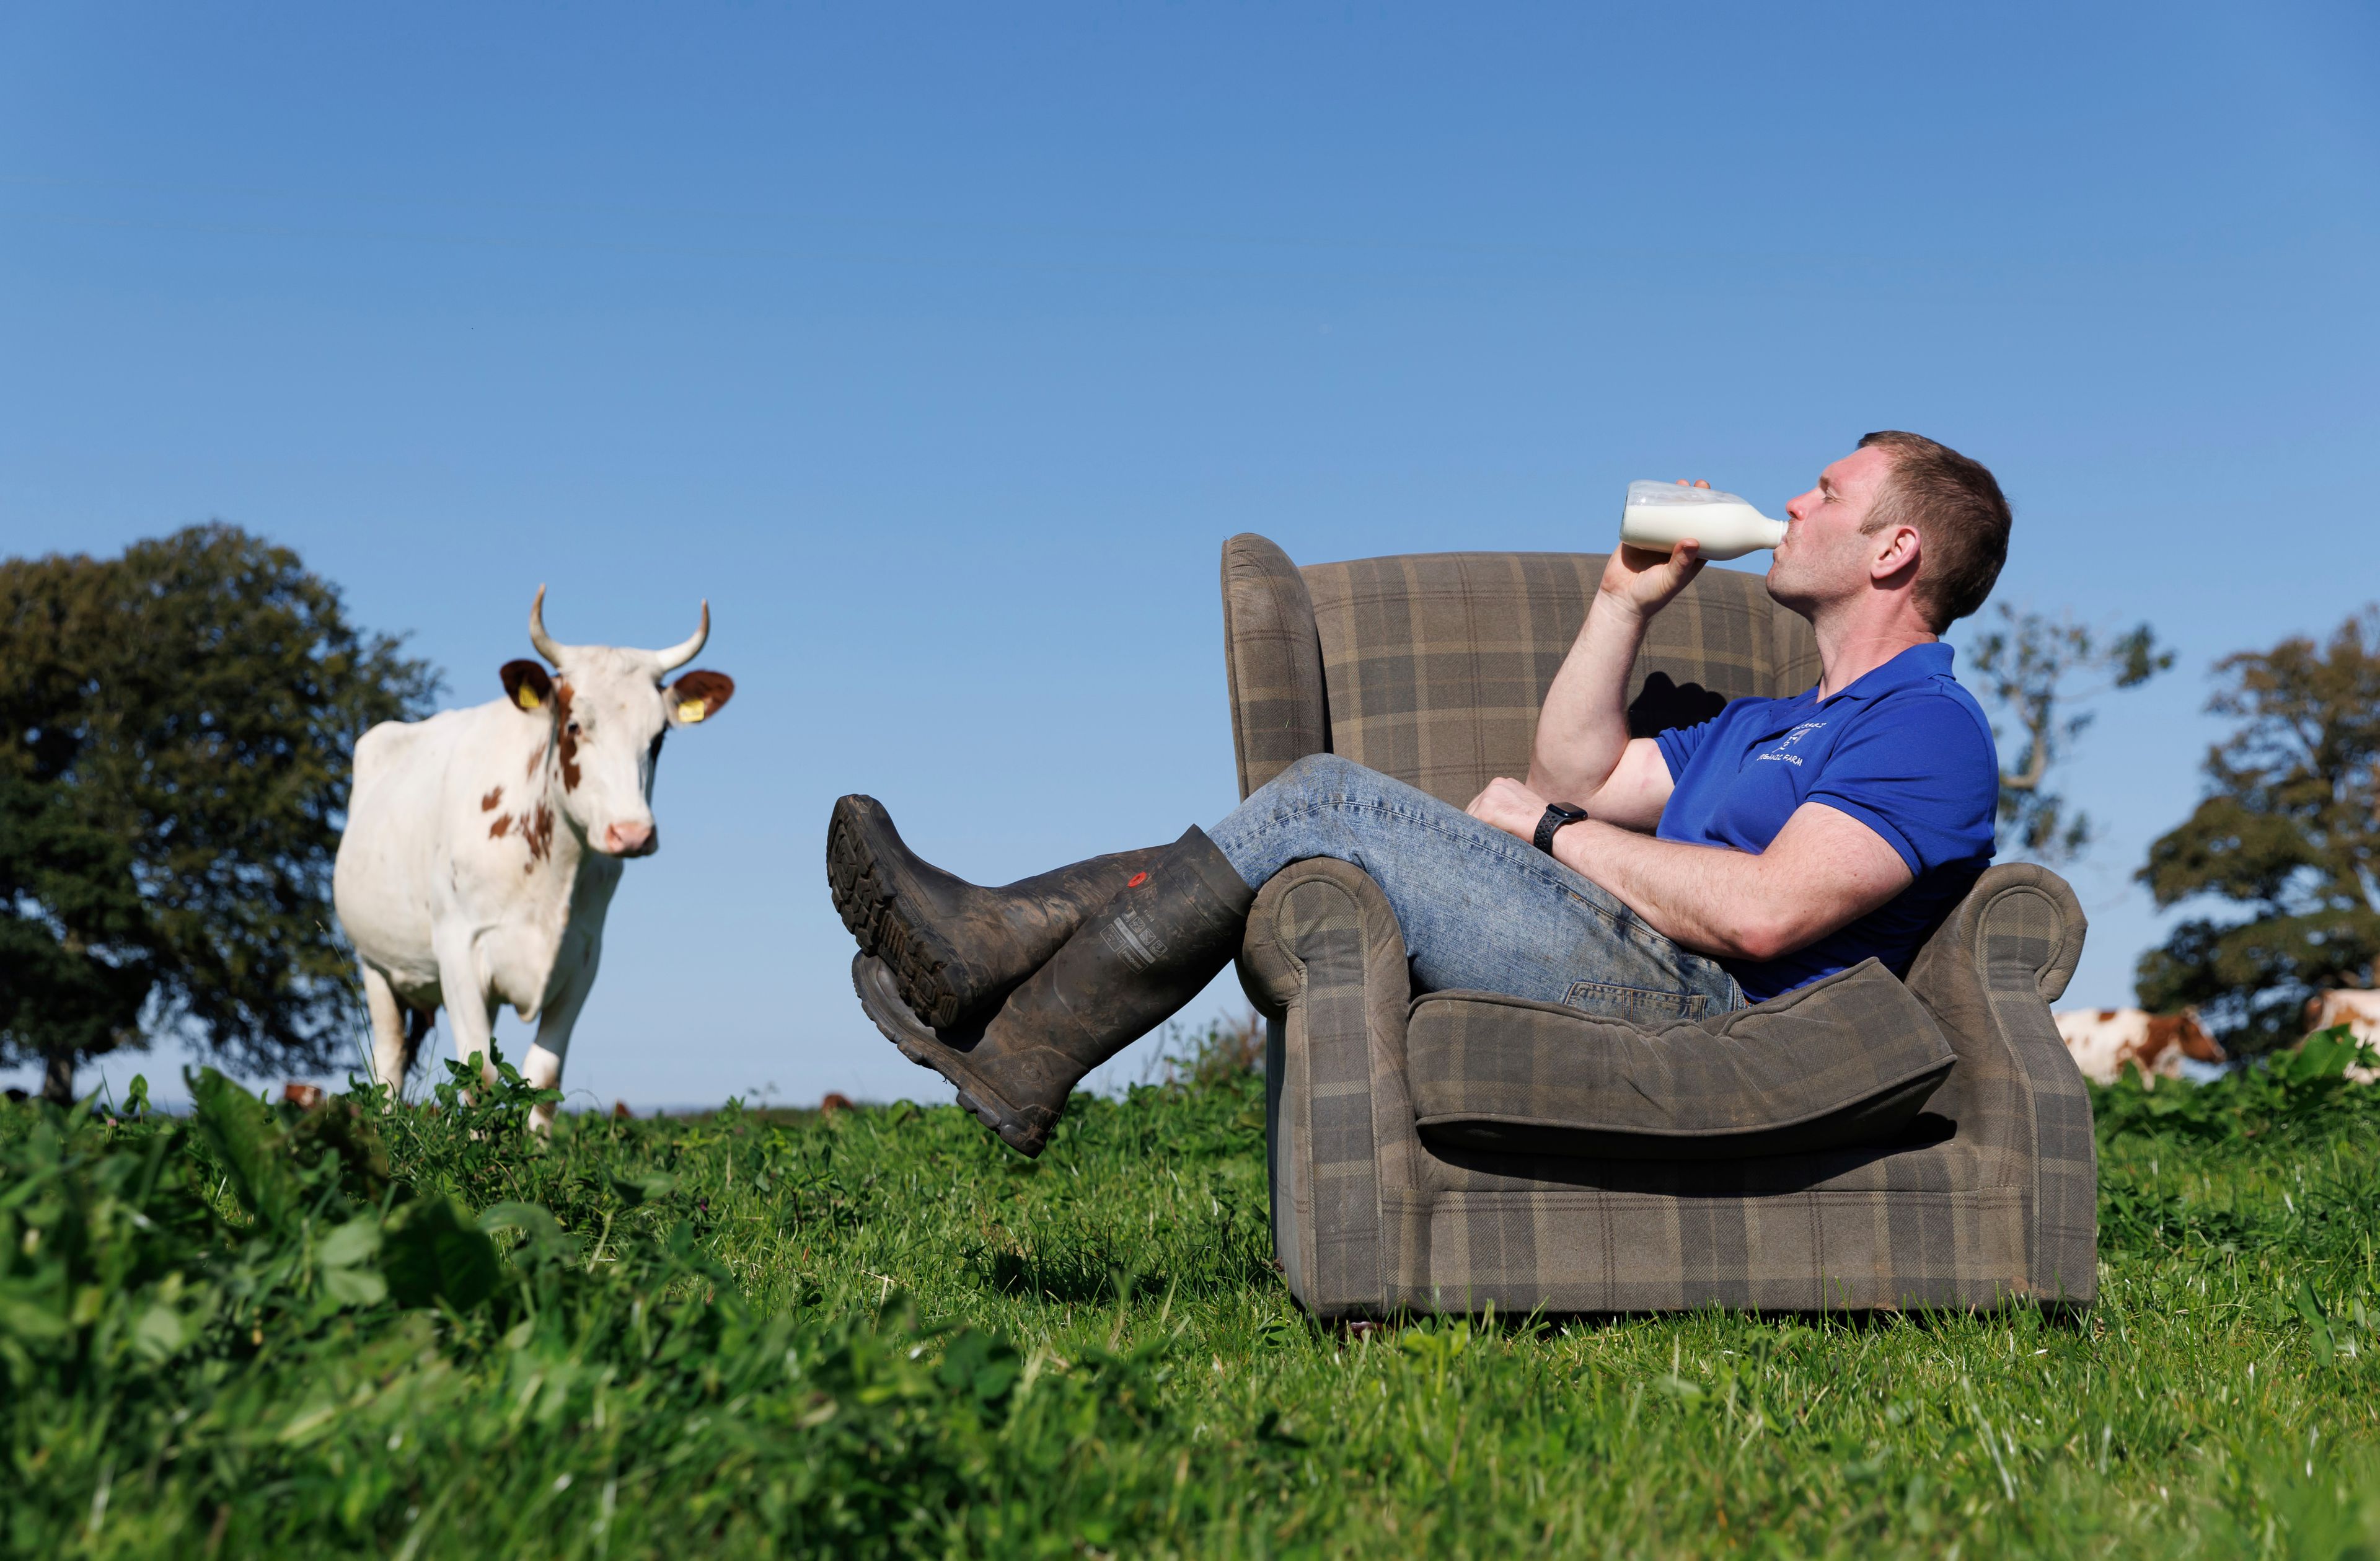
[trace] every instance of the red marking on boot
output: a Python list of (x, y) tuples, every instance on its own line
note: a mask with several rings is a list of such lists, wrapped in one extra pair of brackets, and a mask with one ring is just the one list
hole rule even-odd
[(1148, 881), (1149, 875), (1145, 871), (1135, 874), (1127, 883), (1126, 888), (1135, 888), (1140, 886)]

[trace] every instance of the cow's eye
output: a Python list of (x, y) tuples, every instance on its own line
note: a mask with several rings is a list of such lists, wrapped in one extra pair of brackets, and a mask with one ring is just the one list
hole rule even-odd
[(575, 737), (580, 735), (580, 724), (575, 720), (567, 724), (566, 729), (567, 733)]

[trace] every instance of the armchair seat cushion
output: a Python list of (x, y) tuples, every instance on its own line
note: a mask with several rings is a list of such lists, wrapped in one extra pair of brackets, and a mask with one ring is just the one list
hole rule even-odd
[(1412, 1009), (1406, 1049), (1417, 1126), (1425, 1140), (1443, 1147), (1506, 1152), (1637, 1159), (1722, 1159), (1800, 1153), (1887, 1140), (1907, 1134), (1926, 1101), (1949, 1075), (1957, 1057), (1926, 1006), (1877, 961), (1871, 959), (1758, 1006), (1707, 1018), (1647, 1027), (1590, 1016), (1572, 1008), (1482, 993), (1443, 992), (1423, 996)]

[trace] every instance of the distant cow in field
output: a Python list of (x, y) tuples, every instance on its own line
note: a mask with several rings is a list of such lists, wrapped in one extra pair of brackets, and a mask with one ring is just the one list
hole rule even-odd
[[(2344, 1024), (2357, 1041), (2380, 1047), (2380, 991), (2362, 989), (2335, 989), (2318, 994), (2305, 1006), (2305, 1032), (2309, 1034)], [(2356, 1064), (2347, 1069), (2347, 1077), (2357, 1083), (2371, 1083), (2380, 1079), (2380, 1070)]]
[[(504, 1002), (540, 1028), (520, 1069), (536, 1088), (557, 1088), (570, 1035), (596, 976), (605, 914), (627, 858), (651, 855), (659, 842), (649, 799), (667, 731), (714, 716), (735, 691), (725, 674), (698, 670), (663, 681), (699, 652), (710, 630), (707, 602), (696, 634), (666, 651), (556, 644), (544, 633), (541, 586), (528, 618), (530, 642), (554, 671), (525, 658), (501, 667), (504, 698), (414, 723), (382, 723), (358, 739), (348, 820), (334, 869), (335, 911), (359, 957), (373, 1033), (372, 1075), (394, 1091), (400, 1086), (440, 1006), (448, 1009), (458, 1056), (490, 1055), (495, 1009)], [(532, 1125), (542, 1131), (553, 1114), (544, 1106)]]
[(2172, 1016), (2154, 1016), (2138, 1009), (2071, 1010), (2054, 1016), (2059, 1033), (2084, 1076), (2100, 1084), (2114, 1084), (2128, 1065), (2138, 1069), (2144, 1088), (2153, 1088), (2157, 1078), (2180, 1078), (2183, 1058), (2210, 1065), (2228, 1061), (2228, 1053), (2200, 1026), (2194, 1009)]

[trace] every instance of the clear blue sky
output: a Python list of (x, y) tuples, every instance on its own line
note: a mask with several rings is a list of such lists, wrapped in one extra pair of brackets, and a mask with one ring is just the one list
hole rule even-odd
[(2328, 628), (2379, 591), (2380, 27), (2368, 6), (994, 7), (14, 6), (0, 13), (0, 544), (92, 552), (212, 517), (283, 540), (445, 670), (454, 703), (492, 698), (539, 581), (562, 640), (656, 644), (682, 637), (706, 594), (739, 697), (716, 724), (671, 745), (656, 796), (665, 848), (630, 869), (566, 1081), (601, 1102), (707, 1102), (736, 1091), (947, 1098), (857, 1014), (820, 863), (832, 799), (872, 791), (929, 855), (987, 880), (1175, 835), (1234, 801), (1220, 649), (1217, 546), (1253, 529), (1306, 560), (1439, 548), (1603, 549), (1629, 479), (1701, 474), (1775, 509), (1868, 428), (1925, 431), (1993, 465), (2020, 516), (2003, 596), (2104, 620), (2151, 619), (2183, 655), (2176, 676), (2110, 703), (2069, 780), (2109, 832), (2076, 880), (2095, 923), (2074, 1000), (2119, 1004), (2158, 923), (2127, 875), (2197, 794), (2206, 666), (2225, 652)]

